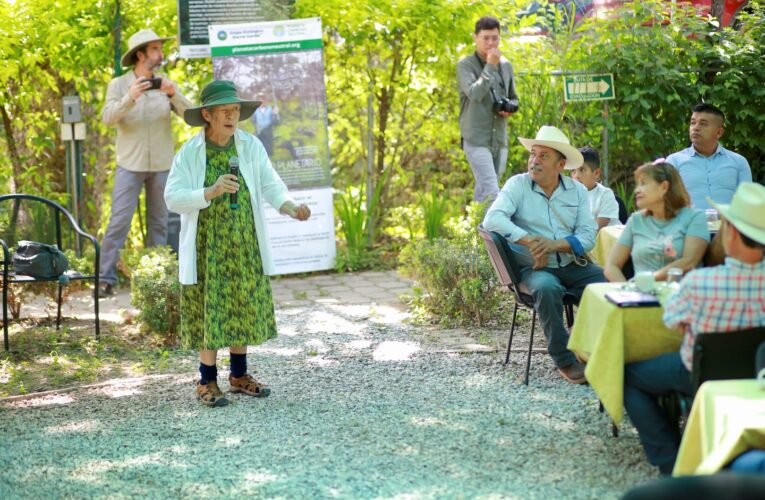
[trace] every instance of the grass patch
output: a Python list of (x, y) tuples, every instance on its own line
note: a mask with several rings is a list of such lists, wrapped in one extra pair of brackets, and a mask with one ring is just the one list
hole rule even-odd
[(184, 373), (193, 371), (196, 363), (196, 352), (181, 351), (172, 346), (164, 345), (164, 338), (143, 332), (136, 324), (118, 324), (101, 321), (101, 340), (95, 340), (92, 322), (68, 319), (60, 330), (56, 330), (55, 321), (31, 319), (12, 324), (10, 331), (11, 352), (0, 352), (0, 396), (5, 397), (93, 383), (114, 378), (163, 373)]

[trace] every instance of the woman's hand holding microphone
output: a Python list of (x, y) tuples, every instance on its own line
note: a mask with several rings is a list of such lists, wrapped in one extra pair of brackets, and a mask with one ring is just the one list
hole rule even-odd
[(220, 176), (212, 186), (207, 187), (204, 192), (205, 200), (209, 201), (222, 195), (227, 194), (236, 193), (239, 189), (239, 184), (235, 175), (229, 174), (224, 174)]

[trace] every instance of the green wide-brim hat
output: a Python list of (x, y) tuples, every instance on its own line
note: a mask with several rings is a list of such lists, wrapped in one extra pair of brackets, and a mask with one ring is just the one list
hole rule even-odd
[(186, 109), (184, 113), (184, 119), (187, 124), (191, 126), (204, 126), (208, 123), (202, 118), (201, 111), (204, 108), (208, 108), (219, 105), (234, 104), (240, 104), (241, 108), (239, 121), (243, 121), (250, 118), (261, 103), (261, 101), (244, 100), (238, 97), (237, 89), (233, 82), (221, 80), (215, 80), (204, 87), (201, 94), (202, 105), (198, 107)]

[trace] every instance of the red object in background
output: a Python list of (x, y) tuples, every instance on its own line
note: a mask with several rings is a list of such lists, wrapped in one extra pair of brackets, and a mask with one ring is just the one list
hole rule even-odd
[[(744, 5), (748, 3), (748, 0), (725, 0), (724, 5), (724, 9), (720, 21), (722, 27), (726, 27), (730, 25), (732, 20), (737, 13)], [(692, 4), (700, 15), (709, 15), (712, 5), (712, 0), (678, 0), (677, 5)], [(618, 7), (627, 2), (624, 0), (594, 0), (595, 9), (604, 11)]]

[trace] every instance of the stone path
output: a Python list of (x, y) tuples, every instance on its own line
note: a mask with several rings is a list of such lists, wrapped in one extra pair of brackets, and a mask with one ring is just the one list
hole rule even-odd
[[(335, 273), (295, 277), (276, 277), (271, 280), (276, 309), (309, 306), (315, 304), (330, 305), (337, 304), (377, 306), (377, 313), (396, 316), (395, 321), (405, 321), (409, 317), (406, 296), (412, 294), (412, 281), (400, 276), (396, 270), (354, 273)], [(435, 326), (417, 327), (416, 339), (436, 351), (449, 352), (493, 352), (502, 348), (492, 335), (479, 342), (464, 329), (446, 329)], [(130, 303), (130, 288), (117, 288), (115, 296), (102, 299), (100, 303), (100, 316), (103, 321), (120, 322), (136, 316), (138, 312)], [(85, 319), (94, 319), (93, 299), (89, 292), (80, 292), (68, 298), (63, 309), (63, 316)], [(55, 305), (38, 296), (34, 301), (22, 307), (22, 317), (55, 317)]]

